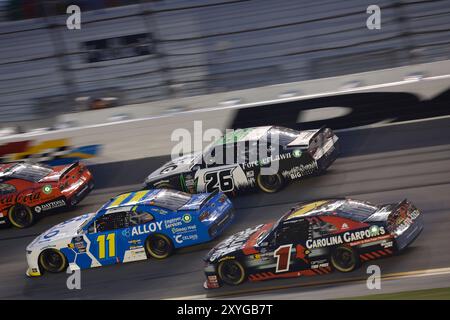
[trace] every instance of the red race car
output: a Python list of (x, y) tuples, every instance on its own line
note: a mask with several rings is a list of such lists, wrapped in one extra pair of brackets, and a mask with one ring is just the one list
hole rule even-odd
[(36, 220), (40, 216), (50, 211), (64, 207), (71, 207), (78, 203), (93, 189), (94, 185), (92, 175), (89, 171), (83, 164), (76, 162), (72, 164), (52, 167), (46, 165), (21, 162), (0, 164), (0, 224), (11, 224), (18, 228), (23, 228), (31, 226)]

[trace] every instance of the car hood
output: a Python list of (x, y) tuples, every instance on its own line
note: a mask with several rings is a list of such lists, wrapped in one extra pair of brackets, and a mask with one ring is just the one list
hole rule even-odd
[(95, 216), (95, 213), (84, 214), (84, 215), (73, 218), (54, 226), (46, 231), (36, 238), (33, 241), (27, 248), (27, 250), (38, 248), (61, 241), (68, 238), (69, 243), (73, 236), (78, 235), (78, 231), (83, 224), (88, 220)]
[(200, 153), (194, 153), (185, 155), (168, 162), (153, 172), (146, 178), (146, 183), (150, 182), (174, 175), (186, 172), (189, 172), (191, 167), (196, 161), (196, 160), (200, 158), (202, 154)]
[(232, 254), (236, 254), (248, 248), (252, 247), (256, 244), (256, 240), (262, 232), (270, 228), (273, 224), (262, 224), (254, 227), (248, 228), (229, 237), (224, 240), (217, 245), (211, 250), (208, 253), (205, 257), (204, 260), (211, 263), (215, 262), (228, 255)]

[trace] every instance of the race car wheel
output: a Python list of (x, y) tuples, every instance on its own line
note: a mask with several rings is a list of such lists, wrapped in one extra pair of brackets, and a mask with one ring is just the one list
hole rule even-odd
[(221, 280), (225, 283), (229, 285), (238, 285), (244, 282), (246, 278), (246, 274), (244, 268), (240, 262), (235, 260), (225, 260), (220, 263), (218, 267), (218, 274)]
[(42, 268), (46, 271), (50, 272), (51, 273), (56, 273), (61, 272), (66, 269), (67, 264), (67, 260), (64, 254), (58, 250), (54, 249), (47, 249), (42, 252), (39, 257), (39, 263)]
[(356, 252), (352, 248), (345, 246), (341, 246), (333, 250), (331, 257), (332, 266), (336, 269), (341, 272), (350, 272), (354, 270), (359, 264), (359, 258)]
[(256, 181), (259, 188), (260, 189), (264, 192), (269, 193), (274, 193), (278, 191), (283, 187), (284, 183), (282, 176), (278, 173), (274, 175), (265, 175), (259, 174), (257, 177)]
[(146, 241), (146, 248), (147, 254), (154, 258), (159, 259), (163, 259), (169, 257), (173, 250), (173, 245), (169, 238), (163, 235), (158, 234), (154, 234), (154, 235), (149, 236)]
[(8, 217), (11, 224), (16, 227), (19, 228), (25, 228), (30, 226), (34, 223), (35, 219), (35, 217), (33, 213), (30, 208), (24, 205), (20, 204), (17, 204), (10, 208), (10, 209), (8, 213)]

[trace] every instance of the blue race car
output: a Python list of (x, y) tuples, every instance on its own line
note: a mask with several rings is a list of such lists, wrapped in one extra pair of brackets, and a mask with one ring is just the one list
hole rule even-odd
[(211, 193), (191, 194), (173, 190), (155, 189), (121, 194), (113, 198), (108, 202), (97, 212), (80, 216), (59, 224), (37, 237), (27, 248), (27, 259), (28, 265), (27, 276), (39, 276), (45, 271), (54, 273), (64, 271), (68, 266), (71, 270), (88, 268), (120, 263), (142, 260), (152, 257), (158, 259), (163, 259), (167, 257), (176, 249), (209, 241), (221, 234), (234, 218), (233, 207), (226, 195), (218, 192)]

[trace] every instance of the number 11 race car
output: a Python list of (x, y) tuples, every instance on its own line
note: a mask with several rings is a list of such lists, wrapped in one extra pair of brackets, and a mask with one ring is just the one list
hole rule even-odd
[(52, 167), (44, 165), (21, 162), (16, 163), (0, 164), (0, 224), (11, 224), (18, 228), (23, 228), (31, 226), (38, 218), (48, 212), (65, 207), (73, 206), (80, 202), (94, 187), (92, 176), (88, 169), (82, 164), (77, 162), (70, 165), (64, 165)]
[(210, 251), (205, 258), (206, 263), (205, 270), (206, 279), (204, 288), (217, 288), (223, 284), (238, 285), (246, 280), (257, 281), (281, 278), (327, 274), (333, 269), (343, 272), (351, 272), (363, 262), (389, 256), (406, 248), (419, 235), (423, 228), (422, 217), (418, 209), (406, 200), (399, 203), (377, 206), (364, 202), (347, 199), (335, 199), (298, 204), (276, 222), (250, 228), (234, 235), (223, 241)]
[[(278, 192), (287, 182), (323, 172), (330, 166), (337, 157), (339, 152), (338, 137), (328, 128), (313, 130), (298, 131), (286, 128), (273, 126), (252, 128), (240, 129), (229, 132), (209, 145), (203, 152), (185, 155), (166, 164), (149, 175), (145, 181), (144, 188), (170, 188), (191, 193), (219, 191), (224, 192), (235, 192), (247, 189), (258, 189), (268, 193)], [(271, 173), (263, 172), (261, 168), (270, 166), (275, 170)]]
[(176, 249), (209, 241), (220, 235), (230, 224), (234, 217), (233, 208), (231, 202), (226, 195), (217, 192), (209, 194), (205, 193), (192, 195), (178, 191), (160, 189), (158, 190), (146, 190), (118, 195), (105, 204), (97, 213), (87, 214), (74, 218), (53, 227), (35, 239), (27, 248), (27, 259), (29, 267), (26, 275), (33, 276), (39, 276), (45, 271), (54, 273), (63, 271), (68, 267), (74, 270), (142, 260), (149, 258), (163, 259), (167, 257)]

